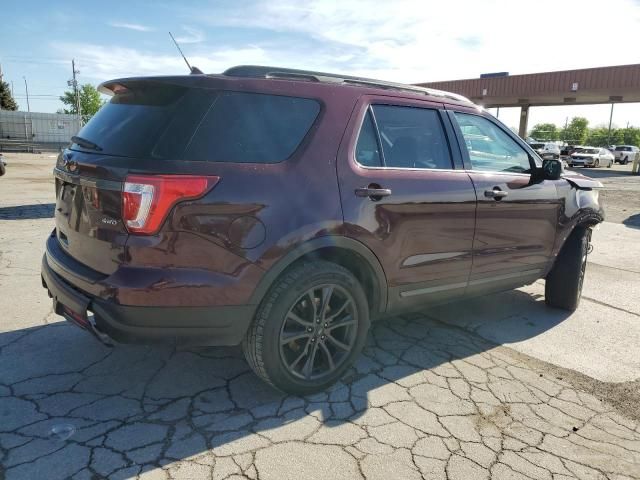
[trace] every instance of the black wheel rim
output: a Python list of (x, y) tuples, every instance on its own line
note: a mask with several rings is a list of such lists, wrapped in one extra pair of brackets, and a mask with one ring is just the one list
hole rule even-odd
[(341, 367), (352, 351), (356, 342), (358, 326), (358, 317), (354, 299), (347, 290), (337, 285), (327, 284), (313, 287), (300, 296), (289, 310), (282, 325), (279, 338), (281, 359), (288, 372), (299, 379), (316, 381), (328, 376)]

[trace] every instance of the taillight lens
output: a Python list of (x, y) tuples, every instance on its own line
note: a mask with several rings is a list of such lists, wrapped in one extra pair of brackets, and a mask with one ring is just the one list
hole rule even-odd
[(131, 175), (126, 178), (123, 190), (122, 201), (122, 213), (124, 223), (129, 232), (139, 234), (152, 234), (158, 231), (172, 207), (178, 202), (197, 198), (202, 196), (215, 186), (220, 178), (216, 176), (165, 175)]

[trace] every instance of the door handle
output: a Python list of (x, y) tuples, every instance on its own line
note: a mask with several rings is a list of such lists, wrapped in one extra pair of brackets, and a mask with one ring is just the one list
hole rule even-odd
[(504, 191), (502, 191), (499, 187), (495, 187), (491, 190), (485, 190), (484, 195), (484, 196), (488, 198), (492, 198), (495, 200), (500, 200), (508, 195), (508, 192)]
[(355, 195), (359, 197), (368, 197), (372, 200), (376, 201), (381, 199), (382, 197), (386, 197), (392, 195), (392, 191), (389, 189), (377, 187), (376, 188), (372, 187), (367, 187), (363, 188), (355, 188)]

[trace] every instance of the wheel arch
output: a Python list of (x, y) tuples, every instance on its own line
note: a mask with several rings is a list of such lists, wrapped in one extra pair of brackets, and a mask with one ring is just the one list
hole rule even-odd
[(365, 291), (369, 305), (372, 319), (386, 311), (388, 292), (386, 276), (383, 268), (379, 260), (369, 248), (360, 242), (351, 238), (337, 235), (330, 235), (312, 239), (294, 248), (269, 269), (259, 283), (250, 300), (252, 304), (256, 305), (260, 304), (272, 285), (281, 274), (294, 264), (305, 259), (321, 259), (334, 262), (348, 269), (359, 281)]

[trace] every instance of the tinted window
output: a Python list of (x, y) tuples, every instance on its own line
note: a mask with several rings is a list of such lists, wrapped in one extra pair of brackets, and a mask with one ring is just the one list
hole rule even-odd
[(184, 155), (185, 159), (220, 162), (257, 163), (276, 163), (284, 160), (293, 154), (311, 127), (320, 110), (319, 102), (310, 99), (239, 92), (222, 92), (208, 111)]
[(452, 165), (450, 153), (439, 115), (436, 110), (411, 107), (404, 107), (380, 105), (374, 105), (373, 110), (380, 135), (385, 166), (395, 168), (412, 168), (451, 169)]
[(618, 146), (620, 147), (616, 147), (616, 151), (630, 151), (632, 150), (631, 147), (623, 146)]
[(382, 166), (381, 158), (378, 146), (378, 142), (376, 136), (375, 128), (370, 111), (367, 111), (359, 135), (355, 153), (357, 162), (363, 166), (376, 167)]
[(529, 172), (531, 167), (528, 154), (507, 134), (495, 124), (484, 117), (456, 112), (455, 116), (463, 135), (473, 169), (478, 170), (506, 172)]
[[(149, 157), (157, 142), (169, 131), (171, 148), (163, 148), (157, 157), (174, 157), (181, 153), (199, 121), (214, 97), (205, 91), (149, 82), (130, 82), (119, 93), (111, 98), (110, 102), (103, 106), (81, 130), (78, 136), (95, 143), (102, 149), (101, 153), (120, 156), (137, 157)], [(168, 126), (173, 123), (186, 127), (186, 131), (167, 130)], [(74, 145), (73, 149), (83, 149), (78, 145)]]

